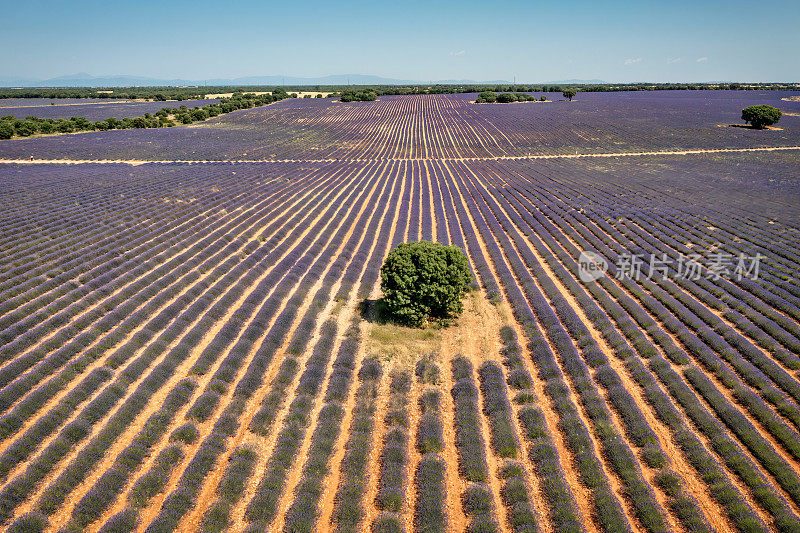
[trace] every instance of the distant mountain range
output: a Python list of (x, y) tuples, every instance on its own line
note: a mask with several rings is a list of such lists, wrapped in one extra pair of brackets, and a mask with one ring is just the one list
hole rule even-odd
[[(278, 86), (283, 85), (293, 86), (300, 85), (404, 85), (449, 84), (471, 85), (478, 84), (511, 84), (509, 80), (490, 80), (486, 81), (466, 80), (440, 80), (432, 81), (396, 79), (369, 75), (352, 74), (332, 75), (320, 77), (270, 76), (256, 76), (227, 79), (222, 78), (205, 80), (167, 79), (125, 75), (93, 76), (87, 73), (74, 74), (47, 79), (0, 78), (0, 86), (9, 87), (115, 87), (138, 86), (205, 86), (256, 85)], [(557, 81), (539, 82), (549, 84), (593, 84), (606, 83), (601, 80), (588, 80), (572, 79)]]

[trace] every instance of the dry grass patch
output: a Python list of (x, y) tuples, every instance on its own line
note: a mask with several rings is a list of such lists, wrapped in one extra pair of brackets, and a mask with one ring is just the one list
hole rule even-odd
[(377, 356), (383, 361), (391, 362), (393, 366), (399, 366), (403, 368), (412, 368), (421, 355), (438, 352), (441, 342), (442, 330), (431, 327), (425, 328), (413, 328), (392, 324), (381, 324), (371, 323), (367, 325), (366, 346), (366, 352)]
[(477, 359), (498, 359), (500, 343), (499, 336), (499, 329), (508, 319), (501, 317), (503, 310), (490, 303), (481, 291), (471, 291), (464, 299), (464, 310), (453, 325), (446, 327), (437, 327), (413, 328), (391, 323), (382, 318), (381, 301), (369, 300), (362, 304), (362, 329), (366, 352), (379, 357), (381, 361), (406, 369), (413, 369), (416, 363), (422, 356), (432, 354), (470, 354)]

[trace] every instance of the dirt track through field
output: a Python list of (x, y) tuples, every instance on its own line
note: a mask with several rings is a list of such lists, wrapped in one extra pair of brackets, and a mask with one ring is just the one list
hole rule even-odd
[(600, 158), (689, 155), (704, 154), (761, 152), (788, 151), (800, 150), (800, 146), (773, 147), (701, 149), (670, 151), (616, 152), (604, 153), (546, 154), (535, 154), (515, 156), (461, 157), (406, 158), (398, 157), (352, 158), (304, 159), (258, 159), (202, 160), (147, 160), (125, 159), (8, 159), (0, 158), (0, 164), (17, 164), (24, 165), (47, 164), (125, 164), (133, 166), (148, 164), (241, 164), (266, 163), (322, 163), (345, 162), (402, 161), (423, 161), (427, 160), (472, 162), (473, 161), (511, 161), (565, 159)]

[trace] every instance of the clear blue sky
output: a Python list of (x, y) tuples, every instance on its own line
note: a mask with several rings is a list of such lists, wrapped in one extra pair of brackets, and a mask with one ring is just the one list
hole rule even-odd
[(800, 45), (796, 44), (800, 25), (800, 2), (787, 0), (744, 1), (740, 0), (608, 1), (519, 2), (503, 1), (408, 1), (387, 3), (352, 0), (313, 0), (274, 3), (249, 0), (73, 1), (3, 0), (3, 30), (0, 34), (0, 78), (46, 78), (82, 72), (98, 75), (130, 75), (197, 80), (259, 75), (317, 76), (354, 73), (409, 79), (513, 79), (530, 82), (576, 78), (615, 81), (798, 81), (800, 77)]

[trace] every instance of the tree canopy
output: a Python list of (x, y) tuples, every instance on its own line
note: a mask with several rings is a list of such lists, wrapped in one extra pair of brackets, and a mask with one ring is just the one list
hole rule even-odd
[(171, 127), (178, 123), (186, 125), (240, 109), (247, 109), (268, 104), (289, 97), (285, 90), (278, 88), (270, 94), (236, 93), (230, 98), (221, 98), (219, 102), (189, 109), (185, 104), (176, 108), (164, 107), (153, 115), (147, 113), (139, 117), (118, 119), (111, 117), (105, 120), (93, 122), (83, 117), (48, 119), (31, 116), (24, 119), (19, 119), (11, 115), (0, 117), (0, 141), (14, 137), (27, 137), (35, 134), (66, 133), (97, 130), (102, 131), (117, 129)]
[(358, 91), (350, 89), (348, 90), (342, 91), (340, 98), (341, 102), (364, 101), (375, 101), (377, 98), (377, 93), (373, 90), (366, 89)]
[(741, 118), (752, 125), (755, 129), (762, 129), (776, 123), (782, 117), (782, 112), (778, 109), (772, 106), (762, 104), (760, 105), (754, 105), (743, 109), (742, 112)]
[(415, 327), (420, 327), (431, 321), (446, 322), (458, 316), (463, 308), (461, 301), (473, 279), (466, 256), (458, 247), (425, 241), (402, 243), (390, 252), (381, 269), (381, 286), (387, 311), (397, 322)]
[(9, 122), (2, 120), (4, 121), (0, 121), (0, 139), (10, 139), (14, 134), (14, 127)]
[(506, 92), (498, 93), (491, 91), (482, 91), (478, 96), (475, 103), (507, 103), (533, 101), (545, 101), (546, 97), (537, 98), (536, 96), (520, 92)]
[(562, 95), (566, 98), (571, 101), (578, 91), (575, 89), (566, 89), (562, 91)]

